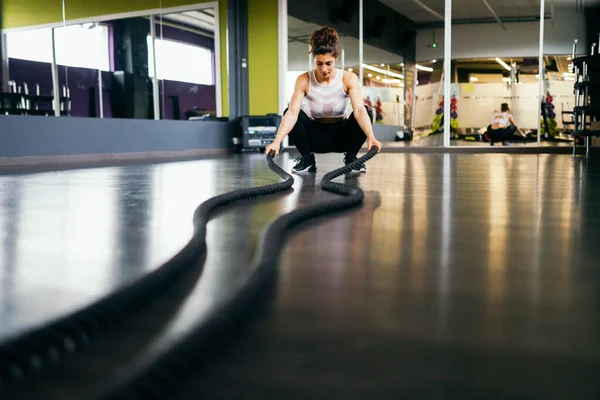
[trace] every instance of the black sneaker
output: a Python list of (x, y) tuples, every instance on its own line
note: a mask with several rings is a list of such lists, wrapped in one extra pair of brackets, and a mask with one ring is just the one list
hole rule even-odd
[[(344, 162), (345, 166), (357, 160), (358, 158), (354, 155), (349, 155), (345, 152)], [(359, 163), (359, 164), (353, 167), (352, 172), (356, 172), (358, 173), (362, 172), (366, 172), (366, 167), (364, 163)]]
[(304, 156), (300, 156), (294, 160), (297, 164), (292, 168), (292, 172), (298, 173), (303, 172), (316, 172), (317, 170), (315, 158), (314, 153)]

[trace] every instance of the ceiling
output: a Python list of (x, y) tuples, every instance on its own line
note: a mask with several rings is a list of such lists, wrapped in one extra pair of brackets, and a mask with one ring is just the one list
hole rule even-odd
[[(500, 18), (535, 18), (539, 17), (540, 7), (540, 0), (453, 0), (452, 5), (452, 20), (495, 19), (494, 13)], [(417, 23), (443, 22), (445, 7), (445, 0), (379, 0), (380, 2)], [(562, 9), (575, 9), (577, 0), (545, 0), (545, 8), (547, 17), (554, 11)], [(592, 3), (588, 0), (583, 0), (583, 2)]]
[[(307, 70), (309, 61), (308, 48), (309, 40), (312, 32), (321, 26), (303, 21), (294, 17), (288, 16), (288, 70), (293, 71)], [(369, 45), (365, 44), (363, 50), (363, 62), (369, 64), (391, 64), (396, 68), (403, 61), (403, 57)], [(348, 36), (340, 34), (340, 39), (341, 45), (344, 50), (344, 67), (358, 66), (359, 54), (359, 43), (358, 39)], [(337, 62), (341, 68), (341, 55)]]
[[(321, 26), (288, 15), (288, 71), (305, 71), (309, 66), (308, 43), (312, 32)], [(401, 12), (411, 19), (421, 23), (435, 20), (436, 17), (419, 6), (416, 2), (422, 2), (433, 9), (441, 6), (440, 10), (443, 14), (444, 0), (379, 0), (391, 6), (393, 5)], [(210, 8), (200, 10), (162, 15), (162, 19), (205, 31), (214, 32), (214, 11)], [(365, 44), (363, 51), (363, 63), (374, 65), (385, 64), (385, 70), (389, 67), (396, 72), (401, 71), (402, 56)], [(534, 4), (537, 0), (511, 0), (504, 2), (497, 0), (487, 0), (501, 18), (509, 13), (509, 5), (513, 6), (511, 15), (525, 15), (524, 11), (539, 6)], [(503, 73), (503, 68), (493, 59), (457, 60), (457, 68), (472, 70), (481, 73)], [(344, 67), (358, 66), (359, 46), (359, 40), (340, 33), (341, 46), (344, 50)], [(570, 62), (566, 57), (558, 57), (546, 56), (545, 61), (548, 71), (555, 71), (558, 75), (567, 72)], [(516, 58), (505, 62), (515, 61), (522, 73), (537, 73), (537, 58), (533, 59)], [(474, 18), (488, 17), (490, 13), (486, 8), (488, 15), (484, 17), (484, 13), (477, 5), (485, 0), (460, 0), (470, 4), (467, 11), (459, 11), (463, 17), (468, 14)], [(554, 0), (555, 7), (573, 6), (575, 0)], [(442, 63), (422, 63), (423, 65), (438, 69), (442, 68)], [(341, 68), (342, 59), (341, 55), (337, 65)]]

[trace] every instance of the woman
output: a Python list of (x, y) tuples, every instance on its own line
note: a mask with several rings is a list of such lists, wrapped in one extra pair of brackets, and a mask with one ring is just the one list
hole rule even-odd
[[(278, 155), (282, 140), (289, 134), (300, 154), (292, 171), (297, 173), (302, 172), (313, 172), (317, 171), (314, 153), (327, 153), (332, 152), (345, 153), (344, 164), (348, 164), (356, 160), (358, 152), (366, 140), (369, 149), (374, 146), (381, 150), (382, 144), (375, 138), (372, 127), (372, 113), (364, 106), (358, 78), (355, 74), (334, 67), (339, 53), (338, 48), (339, 37), (336, 31), (328, 26), (314, 31), (310, 40), (311, 52), (315, 58), (316, 69), (301, 75), (297, 78), (289, 107), (285, 112), (275, 140), (264, 150), (267, 154), (272, 150)], [(365, 164), (355, 167), (355, 172), (366, 172)], [(350, 102), (352, 106), (352, 112), (348, 115)]]
[(495, 141), (502, 141), (504, 145), (511, 145), (510, 141), (517, 130), (523, 137), (528, 137), (518, 127), (513, 117), (510, 113), (510, 109), (507, 103), (501, 103), (501, 113), (495, 113), (492, 119), (492, 124), (488, 126), (486, 133), (491, 145), (493, 146)]

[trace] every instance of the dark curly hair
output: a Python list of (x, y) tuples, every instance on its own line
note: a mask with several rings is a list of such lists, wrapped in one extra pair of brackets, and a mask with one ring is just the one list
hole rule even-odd
[(332, 53), (333, 57), (337, 58), (339, 53), (338, 49), (338, 45), (339, 37), (337, 32), (333, 28), (329, 27), (323, 27), (313, 32), (310, 41), (311, 52), (314, 56), (327, 54)]

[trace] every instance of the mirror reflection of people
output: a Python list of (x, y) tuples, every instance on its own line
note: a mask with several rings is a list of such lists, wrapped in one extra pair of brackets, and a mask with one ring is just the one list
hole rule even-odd
[(379, 123), (383, 123), (383, 115), (384, 115), (382, 102), (380, 98), (378, 96), (376, 104), (376, 122)]
[[(293, 172), (315, 172), (317, 168), (314, 153), (345, 153), (344, 161), (346, 165), (356, 160), (358, 152), (366, 141), (369, 150), (374, 146), (381, 150), (383, 144), (375, 138), (372, 125), (373, 118), (371, 110), (365, 106), (358, 77), (353, 73), (335, 67), (339, 52), (339, 37), (336, 31), (329, 27), (323, 27), (313, 32), (310, 42), (311, 52), (314, 56), (316, 69), (299, 75), (296, 81), (290, 105), (286, 110), (274, 141), (264, 149), (267, 154), (272, 150), (277, 157), (283, 139), (289, 134), (300, 154), (295, 165), (292, 169)], [(367, 167), (363, 164), (356, 167), (353, 172), (365, 172)]]
[(510, 109), (507, 103), (501, 103), (501, 112), (493, 114), (492, 122), (488, 127), (486, 134), (492, 146), (495, 141), (502, 141), (503, 145), (509, 146), (513, 143), (511, 141), (517, 131), (522, 137), (527, 137), (527, 135), (521, 131), (510, 112)]

